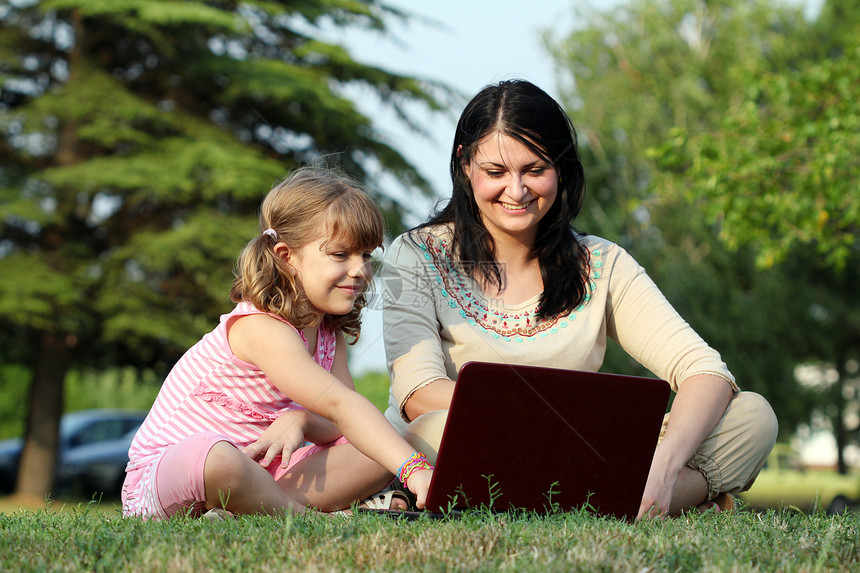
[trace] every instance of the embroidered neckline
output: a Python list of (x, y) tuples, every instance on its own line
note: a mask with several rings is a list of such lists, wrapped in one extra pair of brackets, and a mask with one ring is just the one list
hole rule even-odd
[(451, 256), (448, 242), (442, 238), (428, 234), (418, 245), (429, 265), (435, 280), (440, 288), (443, 304), (454, 310), (459, 309), (459, 314), (471, 326), (499, 340), (521, 343), (546, 337), (568, 327), (589, 302), (596, 287), (595, 280), (599, 278), (602, 265), (600, 258), (602, 253), (598, 247), (591, 250), (591, 279), (585, 299), (573, 312), (548, 320), (538, 319), (538, 304), (523, 303), (509, 307), (485, 295), (471, 278), (458, 270)]

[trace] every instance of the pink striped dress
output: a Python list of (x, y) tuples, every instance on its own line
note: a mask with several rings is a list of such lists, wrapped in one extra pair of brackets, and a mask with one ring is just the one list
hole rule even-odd
[[(239, 317), (264, 313), (249, 303), (242, 302), (230, 313), (221, 317), (219, 325), (185, 353), (167, 377), (147, 417), (131, 444), (126, 479), (123, 489), (123, 510), (126, 515), (158, 515), (158, 500), (152, 498), (154, 471), (145, 471), (152, 464), (157, 463), (167, 448), (194, 434), (201, 432), (216, 432), (222, 434), (240, 448), (253, 443), (283, 411), (303, 408), (278, 390), (258, 368), (237, 358), (232, 352), (227, 341), (227, 323)], [(333, 362), (336, 344), (335, 335), (328, 327), (320, 326), (314, 360), (329, 372)]]

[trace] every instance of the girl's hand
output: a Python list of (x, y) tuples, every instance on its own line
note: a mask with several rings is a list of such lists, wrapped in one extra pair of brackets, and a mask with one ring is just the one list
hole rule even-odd
[(424, 509), (433, 472), (433, 470), (425, 469), (416, 470), (408, 477), (408, 488), (412, 493), (416, 495), (416, 507), (420, 509)]
[(253, 459), (259, 459), (259, 464), (263, 467), (267, 467), (280, 454), (282, 461), (282, 467), (286, 467), (292, 453), (304, 443), (305, 426), (307, 414), (302, 410), (290, 410), (279, 416), (261, 435), (256, 441), (241, 450)]

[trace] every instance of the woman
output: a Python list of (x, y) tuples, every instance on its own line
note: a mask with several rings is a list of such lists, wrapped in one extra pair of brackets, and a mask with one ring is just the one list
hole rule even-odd
[(734, 495), (750, 486), (775, 442), (777, 423), (769, 404), (759, 395), (740, 391), (722, 359), (679, 316), (644, 271), (622, 248), (602, 238), (576, 233), (571, 226), (582, 205), (585, 183), (573, 126), (562, 108), (541, 89), (525, 81), (507, 81), (484, 88), (466, 107), (457, 125), (450, 163), (453, 191), (449, 204), (426, 223), (397, 238), (388, 250), (380, 277), (388, 289), (384, 309), (385, 344), (391, 379), (390, 404), (386, 416), (414, 444), (437, 446), (460, 366), (471, 360), (537, 365), (596, 371), (602, 365), (607, 336), (617, 341), (629, 354), (662, 379), (667, 379), (677, 394), (654, 456), (638, 516), (676, 514), (690, 507), (728, 509)]

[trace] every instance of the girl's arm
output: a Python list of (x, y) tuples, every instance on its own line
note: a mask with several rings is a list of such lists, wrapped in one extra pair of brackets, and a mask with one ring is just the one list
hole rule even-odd
[[(310, 411), (304, 411), (307, 417), (305, 428), (305, 439), (316, 444), (326, 444), (337, 439), (342, 435), (341, 431), (328, 420)], [(332, 365), (331, 372), (345, 387), (351, 390), (355, 390), (355, 385), (348, 368), (348, 355), (346, 342), (342, 336), (338, 336), (334, 360)]]
[[(326, 444), (337, 439), (342, 435), (341, 431), (328, 420), (310, 411), (304, 410), (304, 439), (315, 444)], [(332, 365), (331, 372), (345, 387), (351, 390), (355, 390), (354, 383), (348, 368), (348, 355), (346, 342), (342, 336), (338, 336), (334, 360)]]
[[(393, 474), (397, 474), (400, 467), (414, 452), (372, 403), (314, 362), (298, 333), (291, 327), (267, 315), (250, 315), (239, 319), (232, 325), (229, 335), (231, 348), (237, 357), (260, 368), (274, 385), (286, 395), (312, 412), (318, 414), (336, 426), (356, 448)], [(418, 497), (418, 505), (422, 508), (429, 484), (430, 472), (421, 471), (408, 481), (410, 488)], [(337, 342), (342, 345), (342, 334)]]
[(282, 467), (286, 467), (292, 453), (308, 441), (318, 444), (326, 444), (340, 437), (341, 433), (330, 422), (308, 410), (288, 410), (279, 416), (260, 436), (256, 441), (241, 450), (253, 459), (259, 459), (259, 465), (267, 467), (280, 454), (282, 461)]
[[(326, 444), (339, 438), (342, 434), (331, 422), (309, 410), (289, 410), (277, 418), (261, 435), (255, 442), (241, 450), (253, 459), (259, 459), (260, 466), (267, 467), (280, 454), (282, 467), (287, 467), (291, 454), (306, 441), (318, 444)], [(347, 352), (345, 342), (342, 338), (338, 338), (334, 361), (331, 371), (347, 388), (354, 389), (354, 384), (348, 369)]]
[(338, 333), (334, 360), (331, 369), (331, 374), (338, 378), (344, 386), (355, 391), (355, 385), (348, 367), (348, 354), (346, 341), (342, 335)]

